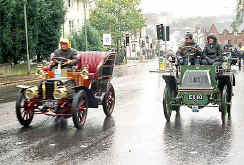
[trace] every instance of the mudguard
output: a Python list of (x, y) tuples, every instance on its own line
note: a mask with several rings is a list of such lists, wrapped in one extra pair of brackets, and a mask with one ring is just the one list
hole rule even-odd
[(170, 75), (163, 75), (162, 77), (165, 81), (166, 82), (166, 86), (167, 86), (172, 90), (176, 91), (177, 89), (177, 81), (175, 77), (176, 76)]
[(88, 96), (88, 107), (91, 108), (98, 108), (99, 100), (96, 99), (93, 94), (90, 90), (91, 89), (89, 89), (85, 86), (77, 86), (72, 89), (76, 90), (74, 91), (77, 92), (81, 90), (85, 90)]

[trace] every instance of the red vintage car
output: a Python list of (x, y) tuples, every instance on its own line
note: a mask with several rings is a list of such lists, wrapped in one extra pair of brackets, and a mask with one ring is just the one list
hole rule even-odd
[(17, 118), (21, 125), (25, 126), (29, 126), (33, 119), (34, 114), (42, 114), (56, 117), (61, 116), (67, 118), (72, 117), (74, 126), (79, 129), (84, 126), (87, 116), (88, 108), (98, 108), (99, 105), (102, 105), (106, 116), (111, 116), (115, 103), (115, 92), (111, 82), (115, 59), (115, 53), (111, 52), (82, 52), (78, 57), (78, 65), (72, 68), (65, 68), (65, 63), (67, 59), (59, 57), (55, 57), (55, 59), (58, 64), (58, 68), (54, 68), (53, 70), (44, 71), (44, 78), (38, 86), (30, 86), (20, 85), (16, 87), (20, 88), (17, 96), (16, 105), (16, 112)]

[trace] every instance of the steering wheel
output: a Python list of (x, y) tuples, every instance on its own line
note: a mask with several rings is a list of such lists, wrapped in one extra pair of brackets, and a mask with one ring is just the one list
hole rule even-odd
[(59, 64), (61, 64), (61, 66), (64, 66), (69, 65), (67, 63), (69, 59), (62, 57), (52, 57), (52, 60)]
[(196, 56), (198, 49), (194, 47), (190, 46), (185, 46), (181, 48), (181, 52), (185, 55), (183, 56)]

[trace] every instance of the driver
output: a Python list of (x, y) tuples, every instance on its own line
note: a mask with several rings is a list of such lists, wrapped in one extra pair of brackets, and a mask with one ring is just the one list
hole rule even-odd
[(62, 57), (68, 59), (66, 63), (67, 63), (68, 67), (70, 68), (77, 63), (77, 59), (78, 51), (72, 48), (71, 47), (71, 42), (67, 39), (61, 39), (60, 42), (60, 49), (55, 50), (51, 55), (49, 68), (51, 69), (55, 66), (57, 65), (57, 64), (53, 58), (54, 57)]
[[(188, 59), (190, 63), (192, 65), (200, 64), (199, 63), (199, 58), (201, 55), (201, 48), (193, 41), (193, 37), (192, 33), (188, 32), (185, 35), (185, 41), (178, 49), (176, 55), (178, 56), (179, 64), (182, 65), (187, 65), (188, 63)], [(193, 47), (197, 49), (197, 52), (195, 52), (196, 56), (192, 56), (188, 57), (184, 55), (186, 54), (181, 50), (186, 46), (190, 46)]]
[(210, 33), (207, 37), (207, 42), (204, 48), (203, 52), (202, 61), (201, 61), (203, 65), (221, 65), (223, 61), (222, 49), (216, 37), (213, 33)]

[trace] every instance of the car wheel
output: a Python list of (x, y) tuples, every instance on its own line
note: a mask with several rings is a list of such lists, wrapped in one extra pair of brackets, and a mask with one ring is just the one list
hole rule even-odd
[(227, 112), (230, 113), (230, 105), (228, 103), (228, 98), (227, 89), (227, 85), (225, 85), (222, 91), (221, 96), (221, 106), (220, 104), (221, 117), (222, 123), (225, 123), (226, 119), (226, 114)]
[(26, 98), (25, 99), (24, 93), (25, 92), (21, 91), (17, 94), (16, 105), (16, 116), (21, 125), (25, 126), (25, 127), (29, 126), (33, 119), (34, 115), (34, 108), (31, 106), (28, 107), (28, 105), (31, 105)]
[(72, 106), (72, 115), (74, 126), (78, 129), (84, 128), (83, 127), (86, 121), (88, 109), (88, 97), (87, 93), (83, 90), (82, 90), (77, 93), (76, 94), (73, 99)]
[(111, 116), (112, 113), (114, 109), (115, 101), (115, 92), (113, 87), (111, 83), (110, 86), (110, 87), (106, 94), (105, 94), (102, 105), (103, 105), (103, 110), (105, 114), (107, 117)]
[(171, 113), (172, 115), (172, 110), (170, 106), (170, 102), (172, 99), (174, 94), (172, 92), (168, 86), (166, 84), (165, 90), (164, 88), (163, 103), (164, 115), (168, 123), (170, 121)]

